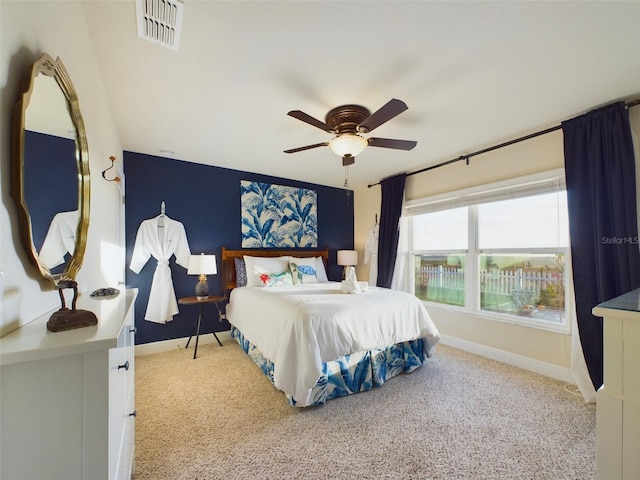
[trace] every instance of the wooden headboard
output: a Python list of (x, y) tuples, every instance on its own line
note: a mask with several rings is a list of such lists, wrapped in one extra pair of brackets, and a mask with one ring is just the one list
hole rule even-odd
[(222, 259), (221, 270), (224, 294), (227, 295), (230, 291), (236, 287), (236, 281), (235, 258), (242, 259), (244, 255), (260, 257), (278, 257), (282, 256), (305, 257), (322, 257), (325, 265), (325, 269), (328, 273), (328, 266), (329, 250), (289, 249), (282, 250), (266, 249), (252, 249), (230, 250), (223, 246), (222, 249)]

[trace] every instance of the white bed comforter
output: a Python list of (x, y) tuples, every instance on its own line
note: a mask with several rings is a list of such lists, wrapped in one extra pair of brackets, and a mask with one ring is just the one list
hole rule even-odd
[(340, 293), (340, 282), (313, 284), (304, 284), (288, 287), (240, 287), (232, 290), (226, 312), (227, 319), (274, 364), (274, 383), (277, 388), (291, 395), (302, 404), (311, 400), (311, 391), (322, 374), (322, 363), (334, 360), (349, 354), (385, 347), (398, 343), (419, 338), (425, 338), (425, 350), (428, 355), (439, 339), (439, 334), (422, 302), (414, 296), (404, 292), (370, 286), (365, 292), (354, 295)]

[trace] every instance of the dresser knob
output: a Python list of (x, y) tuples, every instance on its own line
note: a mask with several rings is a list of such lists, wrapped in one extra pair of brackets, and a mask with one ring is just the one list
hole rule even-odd
[(137, 333), (137, 327), (132, 327), (129, 331), (131, 332), (129, 333), (135, 333), (133, 334)]
[(129, 414), (129, 417), (137, 417), (137, 412), (135, 409), (133, 412)]
[(129, 363), (127, 360), (124, 364), (120, 365), (118, 365), (118, 370), (121, 370), (119, 369), (124, 368), (127, 372), (129, 368)]

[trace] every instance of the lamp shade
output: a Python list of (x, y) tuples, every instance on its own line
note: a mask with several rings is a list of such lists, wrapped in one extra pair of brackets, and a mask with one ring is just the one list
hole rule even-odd
[(337, 264), (344, 266), (354, 266), (358, 264), (358, 252), (354, 250), (337, 250)]
[(368, 140), (356, 134), (346, 133), (336, 137), (329, 141), (329, 147), (335, 154), (341, 157), (348, 155), (354, 157), (360, 154), (368, 144)]
[(217, 274), (216, 257), (215, 255), (209, 255), (202, 254), (198, 255), (191, 255), (189, 259), (187, 274), (194, 275), (200, 275)]

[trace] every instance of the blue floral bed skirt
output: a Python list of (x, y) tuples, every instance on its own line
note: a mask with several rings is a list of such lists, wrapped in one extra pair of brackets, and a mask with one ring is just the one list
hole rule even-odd
[[(424, 351), (424, 339), (411, 340), (380, 349), (352, 354), (323, 364), (323, 374), (312, 390), (313, 398), (311, 405), (324, 405), (327, 400), (369, 390), (376, 386), (382, 385), (387, 380), (403, 372), (411, 372), (425, 363), (427, 357)], [(259, 349), (245, 338), (243, 334), (236, 327), (232, 326), (231, 333), (241, 347), (256, 364), (273, 384), (273, 363), (264, 357)], [(296, 401), (291, 395), (286, 394), (289, 404), (293, 406), (298, 406)]]

